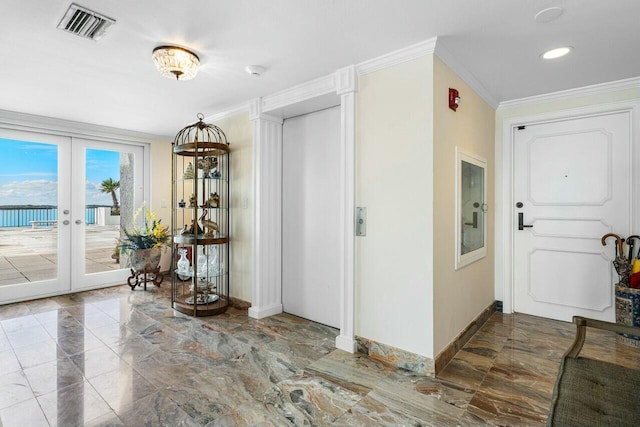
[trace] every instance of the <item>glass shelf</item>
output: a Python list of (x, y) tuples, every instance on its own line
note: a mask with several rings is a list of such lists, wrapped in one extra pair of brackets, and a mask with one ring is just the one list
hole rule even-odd
[[(205, 274), (199, 274), (197, 275), (198, 279), (208, 279), (225, 276), (228, 273), (225, 271), (221, 271), (223, 272), (209, 274), (203, 275)], [(174, 270), (175, 273), (181, 276), (188, 277), (195, 277), (196, 275), (194, 271), (189, 271), (183, 272), (176, 269), (177, 270)]]

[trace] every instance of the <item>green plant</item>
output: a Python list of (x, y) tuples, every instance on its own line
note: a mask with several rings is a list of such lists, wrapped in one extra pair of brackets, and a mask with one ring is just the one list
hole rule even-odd
[(111, 215), (119, 215), (120, 211), (118, 199), (115, 191), (120, 188), (120, 182), (116, 181), (111, 178), (109, 178), (102, 181), (99, 188), (101, 192), (106, 193), (110, 193), (113, 201), (113, 205), (111, 211)]
[(158, 247), (162, 247), (169, 239), (168, 227), (162, 225), (160, 219), (143, 205), (142, 207), (138, 209), (134, 215), (134, 224), (141, 213), (144, 215), (144, 226), (139, 228), (134, 226), (131, 230), (123, 229), (124, 237), (117, 240), (117, 245), (122, 251), (126, 252), (132, 250), (148, 249)]

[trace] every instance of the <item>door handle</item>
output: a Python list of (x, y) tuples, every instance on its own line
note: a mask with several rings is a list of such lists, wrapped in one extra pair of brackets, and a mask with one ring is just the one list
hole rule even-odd
[(525, 225), (524, 222), (524, 215), (521, 211), (519, 214), (518, 212), (518, 230), (524, 230), (524, 228), (533, 228), (533, 225)]
[(79, 220), (79, 219), (75, 221), (75, 224), (79, 225), (82, 224), (82, 220)]

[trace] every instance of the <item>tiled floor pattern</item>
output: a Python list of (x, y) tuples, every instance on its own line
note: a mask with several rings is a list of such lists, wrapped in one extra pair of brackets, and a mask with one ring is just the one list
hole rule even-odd
[[(126, 285), (107, 289), (0, 307), (0, 426), (75, 426), (369, 426), (544, 425), (560, 357), (573, 340), (573, 325), (522, 315), (495, 314), (435, 380), (387, 367), (361, 354), (352, 355), (333, 348), (337, 330), (285, 314), (257, 321), (247, 317), (246, 312), (233, 309), (221, 316), (196, 319), (172, 312), (165, 287), (131, 291)], [(585, 351), (589, 356), (614, 360), (640, 370), (639, 352), (616, 343), (614, 336), (589, 332)]]

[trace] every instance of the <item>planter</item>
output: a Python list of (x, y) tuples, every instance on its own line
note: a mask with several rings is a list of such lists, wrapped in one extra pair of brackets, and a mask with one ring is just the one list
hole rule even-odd
[(130, 252), (130, 263), (132, 268), (136, 271), (153, 271), (157, 269), (161, 258), (161, 247), (154, 248), (136, 250)]

